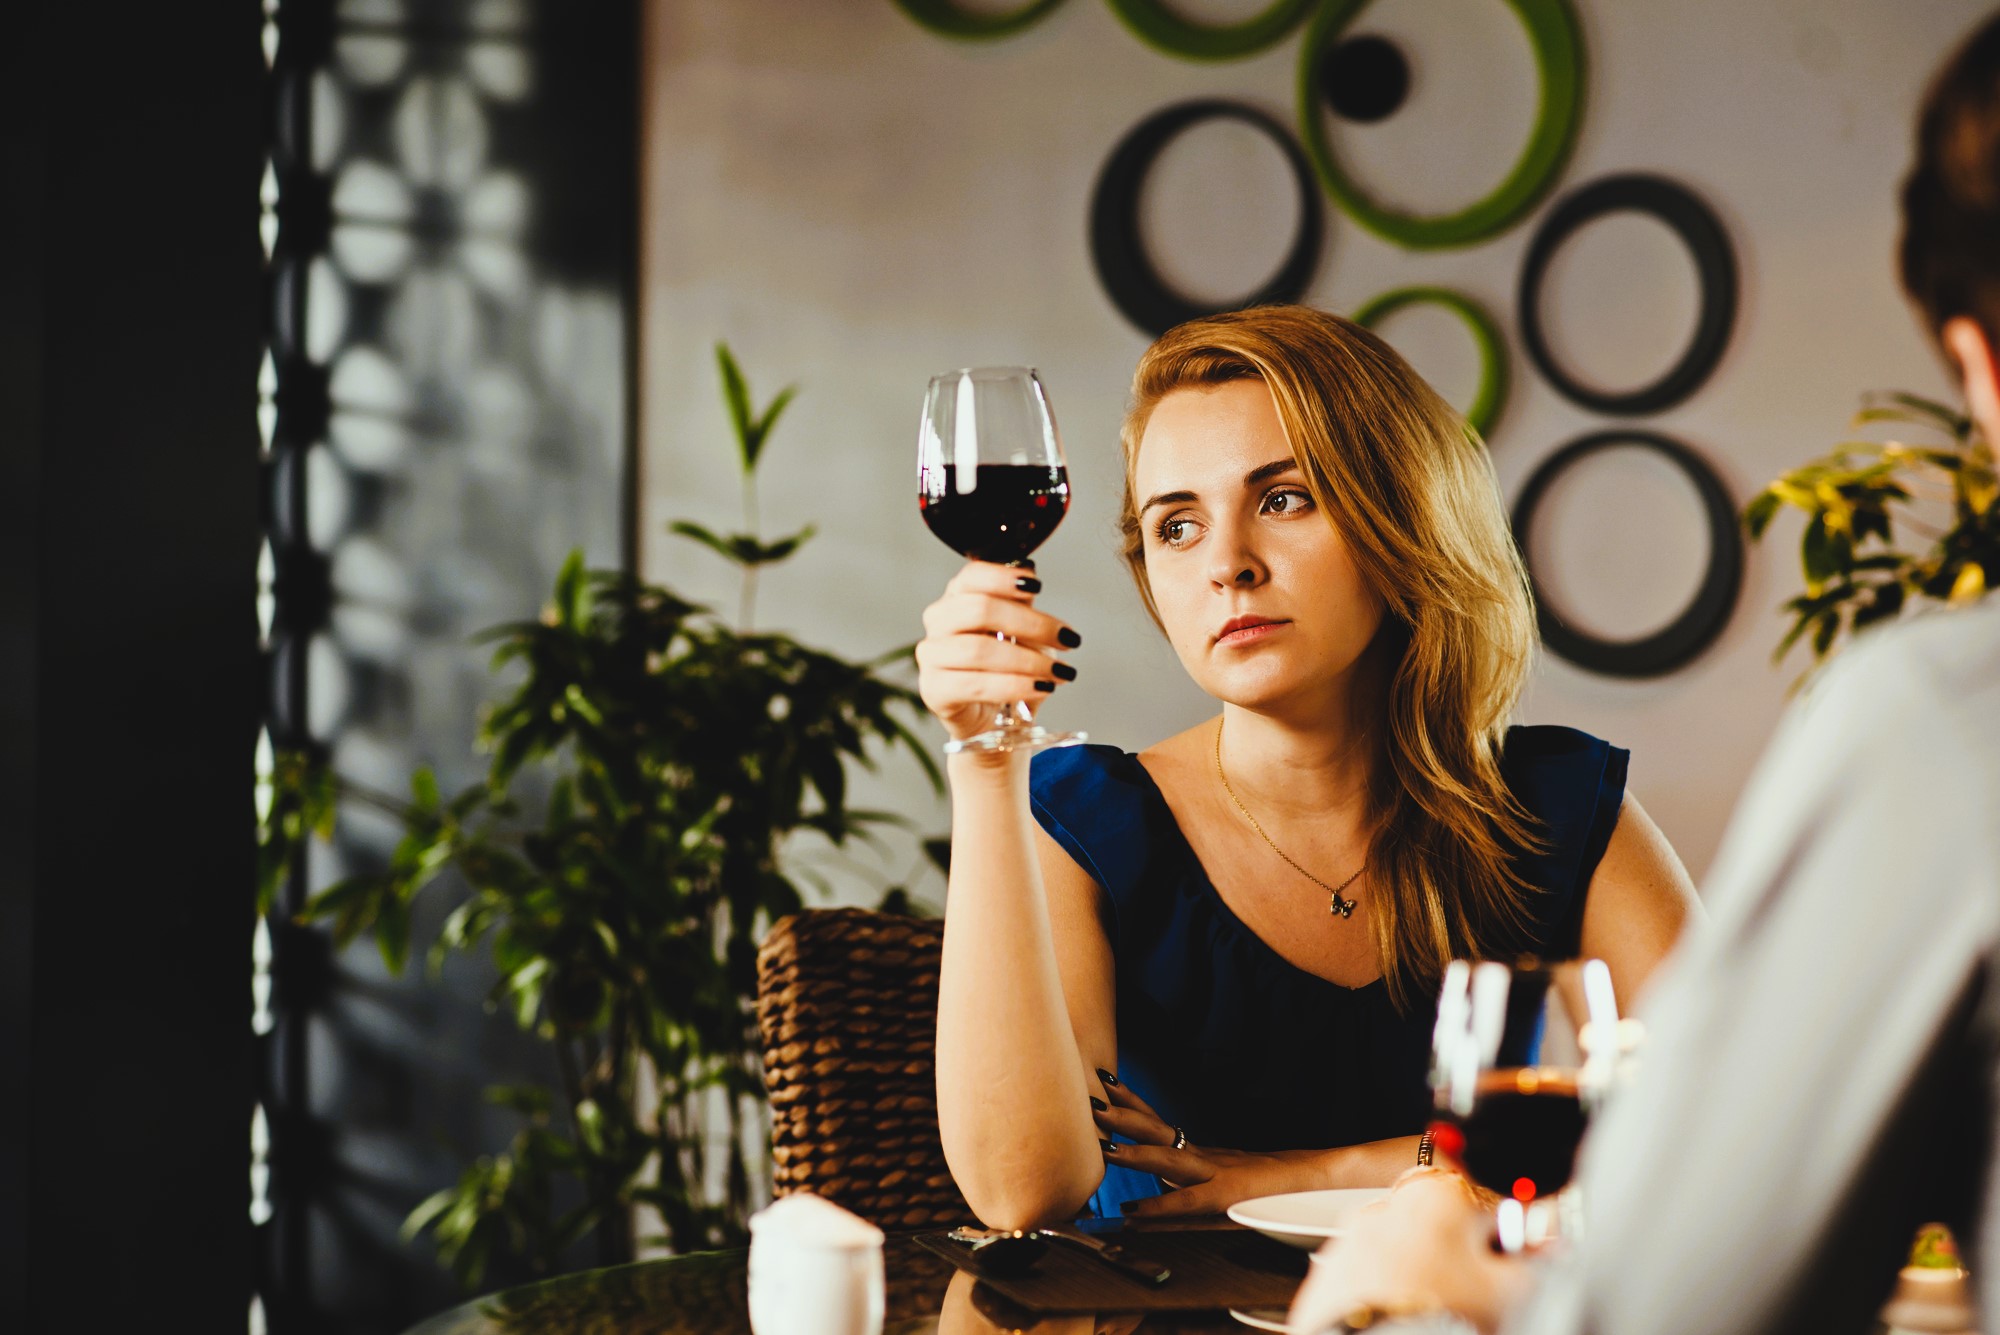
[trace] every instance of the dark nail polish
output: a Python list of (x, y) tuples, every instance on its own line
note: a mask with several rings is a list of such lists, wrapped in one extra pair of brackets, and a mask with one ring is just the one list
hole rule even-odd
[(1014, 566), (1032, 571), (1036, 569), (1035, 563), (1030, 558), (1021, 558), (1019, 561), (1008, 563)]
[(1052, 675), (1061, 681), (1075, 681), (1078, 671), (1071, 665), (1059, 662), (1053, 664), (1051, 668)]
[(1096, 1073), (1104, 1085), (1108, 1087), (1117, 1087), (1120, 1083), (1115, 1075), (1101, 1068), (1097, 1068)]
[(1055, 688), (1055, 682), (1050, 680), (1036, 680), (1033, 687), (1039, 692), (1052, 692)]
[(1015, 586), (1018, 591), (1030, 594), (1035, 594), (1041, 592), (1043, 586), (1041, 581), (1037, 578), (1029, 576), (1016, 578)]
[(1079, 633), (1072, 629), (1065, 627), (1058, 632), (1058, 642), (1063, 646), (1069, 648), (1079, 647), (1081, 643), (1081, 637)]
[(1116, 1153), (1118, 1147), (1111, 1142), (1107, 1140), (1100, 1139), (1100, 1145), (1103, 1153), (1108, 1156)]
[(1090, 1103), (1093, 1109), (1100, 1112), (1108, 1110), (1108, 1104), (1104, 1101), (1094, 1096), (1090, 1096)]

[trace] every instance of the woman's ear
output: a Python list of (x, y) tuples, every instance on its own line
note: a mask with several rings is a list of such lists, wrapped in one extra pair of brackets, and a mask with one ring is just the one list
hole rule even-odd
[(1941, 332), (1941, 342), (1959, 369), (1968, 411), (1984, 437), (1990, 441), (2000, 441), (2000, 364), (1996, 364), (1994, 347), (1980, 324), (1968, 316), (1954, 316), (1946, 322)]

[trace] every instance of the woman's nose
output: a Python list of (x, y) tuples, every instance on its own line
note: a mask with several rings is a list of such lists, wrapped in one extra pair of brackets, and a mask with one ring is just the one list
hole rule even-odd
[(1237, 533), (1219, 528), (1214, 536), (1218, 539), (1211, 545), (1210, 581), (1219, 589), (1230, 587), (1252, 587), (1263, 582), (1267, 572), (1254, 548)]

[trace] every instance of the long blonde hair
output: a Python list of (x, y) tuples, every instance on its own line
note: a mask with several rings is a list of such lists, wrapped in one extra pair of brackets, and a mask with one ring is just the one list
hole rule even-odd
[(1499, 768), (1503, 736), (1532, 664), (1536, 632), (1526, 573), (1510, 531), (1484, 443), (1463, 420), (1386, 342), (1347, 319), (1299, 306), (1267, 306), (1190, 321), (1167, 332), (1141, 357), (1122, 431), (1126, 483), (1120, 517), (1124, 557), (1157, 624), (1133, 482), (1141, 438), (1155, 406), (1170, 392), (1256, 378), (1268, 387), (1309, 491), (1386, 607), (1393, 659), (1386, 703), (1388, 726), (1370, 792), (1372, 920), (1377, 952), (1391, 997), (1399, 1007), (1437, 980), (1450, 958), (1504, 957), (1526, 945), (1531, 888), (1514, 869), (1512, 853), (1540, 847), (1535, 821), (1510, 794)]

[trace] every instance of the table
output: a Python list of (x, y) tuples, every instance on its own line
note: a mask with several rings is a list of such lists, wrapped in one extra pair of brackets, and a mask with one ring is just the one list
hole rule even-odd
[[(405, 1335), (696, 1335), (749, 1335), (746, 1290), (747, 1249), (698, 1254), (574, 1274), (476, 1299), (418, 1324)], [(1251, 1329), (1223, 1312), (1200, 1314), (1105, 1315), (1098, 1318), (1050, 1317), (1028, 1326), (1011, 1322), (1028, 1319), (995, 1303), (991, 1293), (915, 1242), (912, 1234), (890, 1234), (885, 1248), (887, 1303), (884, 1335), (985, 1335), (1022, 1329), (1037, 1335), (1124, 1335), (1175, 1332), (1179, 1335), (1241, 1335)]]

